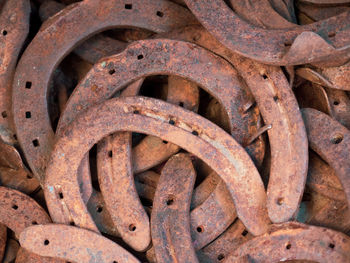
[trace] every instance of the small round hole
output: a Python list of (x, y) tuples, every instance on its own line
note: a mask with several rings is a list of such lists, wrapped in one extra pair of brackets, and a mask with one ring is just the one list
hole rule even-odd
[(135, 232), (134, 231), (136, 230), (136, 226), (134, 224), (130, 224), (129, 227), (129, 231)]
[(241, 234), (242, 236), (246, 236), (248, 233), (247, 229), (246, 231), (245, 229)]
[(287, 250), (291, 249), (291, 244), (287, 244), (286, 247)]
[(279, 206), (283, 205), (284, 200), (285, 199), (281, 197), (277, 199), (277, 203)]
[(278, 96), (274, 96), (273, 99), (276, 103), (279, 99)]
[(72, 220), (69, 224), (72, 226), (75, 226), (75, 224)]
[(265, 79), (269, 78), (268, 77), (266, 74), (264, 74), (261, 76)]
[(156, 14), (158, 17), (163, 17), (164, 15), (164, 13), (160, 11), (157, 11)]
[(109, 151), (108, 154), (108, 155), (111, 159), (113, 156), (113, 151)]
[(142, 54), (140, 55), (138, 55), (137, 58), (139, 60), (143, 59), (144, 57)]
[(341, 134), (336, 134), (331, 140), (331, 141), (333, 144), (337, 144), (341, 143), (343, 139), (343, 135)]
[(192, 131), (192, 134), (196, 136), (198, 136), (199, 135), (197, 131), (193, 130), (195, 131)]
[(38, 225), (37, 221), (32, 221), (32, 225)]
[(169, 124), (174, 125), (175, 125), (175, 121), (173, 120), (169, 120)]
[(331, 243), (329, 244), (329, 248), (334, 249), (335, 248), (335, 244)]
[(179, 106), (182, 107), (184, 107), (184, 102), (179, 102)]
[(141, 113), (137, 110), (134, 110), (133, 113), (135, 114), (139, 114)]
[(224, 259), (226, 257), (222, 254), (219, 254), (217, 257), (218, 260), (220, 261)]
[(103, 211), (103, 207), (102, 206), (98, 206), (96, 210), (98, 212), (96, 213), (101, 213)]
[(168, 199), (166, 201), (166, 205), (169, 206), (173, 204), (174, 203), (174, 199), (176, 199), (172, 196), (168, 196)]
[(17, 210), (18, 208), (18, 206), (16, 205), (12, 205), (12, 209)]
[(132, 8), (132, 4), (125, 4), (125, 9), (131, 10)]
[(63, 199), (64, 197), (62, 192), (59, 192), (58, 195), (60, 199)]
[(49, 245), (50, 241), (49, 243), (49, 240), (46, 239), (44, 242), (45, 247), (46, 246)]
[(8, 33), (6, 30), (3, 30), (2, 33), (5, 37)]
[(118, 261), (113, 261), (113, 263), (118, 263)]
[(168, 144), (168, 141), (163, 140), (162, 142), (165, 144)]
[(8, 116), (7, 112), (5, 111), (4, 110), (1, 114), (3, 118), (7, 118)]
[(26, 176), (27, 179), (32, 179), (34, 177), (32, 175), (28, 174)]
[(335, 32), (331, 32), (329, 33), (328, 34), (329, 39), (330, 38), (335, 37), (336, 33)]
[(204, 232), (204, 230), (203, 226), (198, 226), (196, 229), (198, 233), (200, 233)]
[(109, 74), (112, 75), (116, 72), (114, 71), (116, 70), (112, 69), (110, 71), (109, 69)]
[(335, 101), (332, 103), (336, 106), (339, 105), (339, 101)]

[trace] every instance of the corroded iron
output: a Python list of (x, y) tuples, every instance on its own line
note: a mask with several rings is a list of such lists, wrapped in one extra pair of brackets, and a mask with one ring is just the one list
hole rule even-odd
[[(348, 236), (340, 232), (325, 228), (307, 225), (295, 222), (288, 222), (288, 223), (272, 225), (268, 233), (262, 236), (256, 237), (245, 243), (238, 248), (222, 262), (277, 262), (289, 260), (306, 260), (320, 262), (348, 262), (350, 259), (350, 241)], [(248, 259), (244, 261), (237, 261), (241, 258), (246, 256)]]
[[(44, 191), (51, 216), (55, 222), (68, 223), (73, 221), (75, 225), (97, 231), (96, 226), (88, 213), (79, 193), (79, 187), (76, 183), (76, 172), (80, 162), (86, 152), (99, 140), (110, 133), (120, 131), (134, 131), (159, 137), (167, 141), (174, 143), (198, 156), (216, 171), (226, 183), (235, 204), (237, 215), (251, 232), (256, 235), (263, 233), (267, 228), (268, 220), (265, 205), (265, 191), (259, 175), (249, 156), (244, 152), (243, 148), (236, 143), (234, 139), (218, 127), (198, 116), (181, 108), (153, 99), (131, 97), (129, 98), (111, 100), (107, 103), (92, 107), (84, 113), (65, 130), (64, 134), (56, 145), (47, 170), (47, 177)], [(249, 187), (239, 187), (240, 191), (233, 190), (240, 185), (246, 184), (249, 179)], [(183, 120), (191, 120), (190, 124)], [(64, 181), (64, 185), (57, 183)], [(216, 159), (209, 157), (215, 155)], [(76, 144), (81, 146), (76, 149)], [(87, 141), (85, 137), (91, 138)]]
[[(137, 27), (146, 29), (156, 32), (165, 32), (183, 25), (195, 23), (191, 13), (182, 7), (167, 1), (135, 1), (130, 5), (118, 0), (109, 1), (93, 0), (72, 4), (47, 21), (25, 51), (17, 67), (13, 87), (13, 112), (18, 139), (28, 162), (35, 176), (43, 183), (46, 164), (54, 143), (54, 134), (51, 126), (47, 108), (47, 96), (50, 79), (57, 65), (65, 56), (71, 50), (83, 40), (101, 31), (114, 27)], [(41, 59), (44, 54), (45, 60)]]
[(191, 197), (195, 181), (196, 175), (193, 165), (189, 156), (184, 154), (177, 154), (169, 159), (162, 171), (157, 188), (153, 205), (151, 220), (152, 241), (155, 251), (157, 262), (199, 262), (196, 256), (194, 247), (192, 243), (190, 231), (190, 218), (189, 214), (190, 210)]
[[(197, 26), (177, 30), (165, 36), (172, 38), (176, 38), (194, 42), (222, 56), (232, 63), (243, 78), (250, 89), (258, 105), (262, 115), (266, 123), (272, 126), (268, 131), (271, 147), (271, 153), (272, 157), (270, 175), (270, 179), (268, 187), (268, 204), (269, 216), (273, 222), (283, 222), (295, 217), (300, 203), (305, 183), (307, 173), (308, 153), (308, 149), (306, 133), (297, 102), (283, 73), (280, 68), (264, 65), (242, 57), (229, 51), (223, 46), (204, 29)], [(248, 110), (252, 104), (248, 104)]]
[(226, 46), (233, 51), (255, 60), (265, 63), (279, 65), (290, 65), (326, 62), (332, 64), (343, 65), (350, 57), (350, 42), (347, 25), (350, 15), (349, 11), (343, 13), (335, 17), (308, 25), (285, 29), (275, 30), (270, 30), (255, 26), (245, 21), (240, 17), (226, 5), (225, 1), (220, 0), (210, 1), (205, 1), (185, 0), (186, 4), (199, 20), (208, 30), (215, 37)]
[(70, 226), (62, 225), (48, 224), (28, 227), (20, 234), (20, 242), (21, 246), (30, 251), (46, 257), (52, 257), (75, 262), (89, 263), (96, 262), (104, 263), (119, 262), (133, 262), (138, 263), (139, 261), (130, 253), (114, 242), (102, 236), (90, 231)]
[(327, 115), (316, 110), (310, 108), (306, 109), (302, 109), (302, 112), (305, 124), (307, 130), (310, 147), (313, 150), (319, 155), (333, 168), (341, 183), (345, 193), (348, 204), (350, 204), (350, 179), (348, 176), (350, 169), (349, 154), (350, 146), (350, 134), (349, 130)]
[(14, 145), (17, 141), (13, 121), (13, 117), (11, 107), (12, 83), (15, 73), (15, 69), (19, 54), (29, 31), (30, 0), (9, 1), (11, 0), (5, 2), (1, 10), (0, 17), (1, 32), (0, 33), (0, 62), (1, 60), (0, 70), (0, 138), (6, 142)]

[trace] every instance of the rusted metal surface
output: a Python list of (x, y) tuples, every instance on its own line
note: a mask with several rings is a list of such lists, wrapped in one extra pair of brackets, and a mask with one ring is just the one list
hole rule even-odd
[(222, 262), (240, 262), (238, 258), (247, 256), (248, 260), (241, 262), (277, 262), (289, 260), (306, 260), (320, 262), (348, 262), (350, 259), (350, 241), (348, 236), (342, 233), (325, 228), (306, 225), (294, 222), (289, 223), (273, 225), (267, 234), (254, 238), (242, 245)]
[(190, 231), (190, 209), (191, 197), (195, 181), (196, 174), (190, 158), (188, 155), (180, 153), (170, 158), (163, 168), (156, 191), (152, 209), (151, 224), (152, 240), (155, 251), (157, 262), (199, 262), (196, 256), (194, 247), (192, 243)]
[(304, 124), (294, 95), (290, 89), (289, 84), (280, 68), (264, 65), (242, 57), (229, 51), (223, 46), (205, 30), (195, 26), (184, 29), (177, 30), (167, 36), (192, 41), (224, 57), (234, 65), (245, 81), (253, 94), (263, 117), (266, 123), (273, 126), (268, 132), (271, 148), (272, 159), (268, 189), (268, 204), (269, 216), (273, 222), (283, 222), (295, 217), (300, 203), (305, 183), (307, 173), (308, 151), (307, 139)]
[(71, 226), (61, 225), (49, 224), (47, 225), (40, 225), (27, 228), (21, 233), (20, 240), (21, 246), (30, 251), (45, 257), (52, 257), (74, 262), (93, 263), (130, 262), (140, 262), (130, 253), (117, 244), (106, 238), (93, 232)]
[(0, 225), (0, 261), (2, 262), (4, 255), (6, 246), (7, 236), (7, 227), (5, 225), (1, 224)]
[[(83, 155), (91, 148), (93, 144), (106, 135), (119, 130), (140, 132), (159, 137), (170, 142), (174, 143), (198, 156), (216, 171), (225, 182), (233, 198), (238, 216), (250, 231), (256, 235), (262, 233), (266, 230), (268, 222), (265, 204), (265, 191), (259, 175), (249, 157), (237, 143), (226, 133), (216, 126), (198, 116), (179, 107), (155, 100), (143, 98), (112, 99), (107, 103), (93, 107), (81, 115), (65, 130), (64, 135), (57, 143), (47, 170), (47, 177), (44, 191), (51, 216), (55, 222), (68, 223), (73, 220), (76, 225), (96, 231), (96, 226), (88, 213), (79, 193), (79, 188), (76, 184), (76, 172)], [(249, 179), (249, 187), (239, 187), (247, 182)], [(174, 125), (168, 122), (174, 118)], [(185, 119), (190, 119), (191, 123), (184, 122)], [(216, 158), (210, 158), (211, 154), (215, 154)], [(240, 188), (240, 192), (235, 191), (236, 187)], [(57, 184), (63, 180), (65, 184)], [(176, 129), (176, 135), (171, 131)], [(118, 119), (114, 118), (118, 112)], [(75, 145), (81, 145), (77, 149)], [(60, 165), (62, 161), (66, 165)], [(91, 122), (87, 121), (90, 117)], [(147, 121), (148, 125), (144, 125)]]
[(341, 183), (345, 193), (348, 204), (350, 204), (350, 181), (348, 174), (350, 170), (349, 153), (350, 146), (349, 144), (350, 134), (349, 130), (327, 115), (313, 109), (302, 109), (302, 112), (305, 124), (307, 130), (310, 147), (313, 150), (319, 155), (333, 168)]
[[(350, 16), (350, 12), (346, 12), (335, 17), (308, 25), (288, 29), (270, 30), (261, 28), (248, 23), (242, 19), (221, 0), (210, 1), (203, 1), (185, 0), (186, 4), (199, 20), (210, 32), (214, 36), (223, 44), (233, 51), (255, 60), (265, 63), (279, 65), (291, 65), (320, 62), (324, 62), (340, 65), (349, 60), (350, 41), (345, 31), (349, 30), (346, 26)], [(220, 16), (220, 20), (216, 19)]]
[(1, 33), (0, 38), (0, 62), (1, 60), (0, 70), (0, 139), (11, 144), (15, 144), (16, 140), (14, 136), (16, 136), (13, 121), (13, 117), (11, 107), (11, 99), (12, 83), (15, 72), (15, 68), (19, 54), (29, 31), (29, 25), (30, 3), (28, 0), (19, 0), (17, 1), (6, 1), (1, 11), (0, 16)]
[[(94, 0), (76, 3), (69, 6), (45, 23), (25, 51), (17, 67), (13, 88), (13, 110), (17, 136), (26, 158), (35, 175), (42, 183), (44, 176), (46, 163), (54, 142), (54, 134), (51, 126), (47, 108), (47, 97), (49, 81), (57, 65), (65, 56), (71, 50), (83, 40), (101, 31), (114, 27), (137, 27), (146, 29), (156, 32), (165, 32), (177, 27), (195, 22), (191, 14), (185, 9), (168, 1), (134, 1), (131, 6), (119, 0), (107, 1)], [(26, 118), (26, 112), (30, 112), (30, 118)], [(157, 11), (163, 13), (161, 17), (157, 15)], [(45, 55), (45, 61), (41, 57)]]

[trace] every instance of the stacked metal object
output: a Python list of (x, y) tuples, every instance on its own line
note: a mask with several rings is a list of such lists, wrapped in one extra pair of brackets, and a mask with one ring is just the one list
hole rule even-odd
[(0, 262), (65, 262), (108, 263), (141, 262), (175, 263), (190, 262), (350, 262), (350, 65), (350, 0), (173, 0), (56, 0), (0, 0)]

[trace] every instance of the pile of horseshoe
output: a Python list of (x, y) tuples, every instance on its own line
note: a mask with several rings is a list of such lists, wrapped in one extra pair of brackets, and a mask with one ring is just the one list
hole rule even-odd
[(176, 263), (321, 262), (342, 263), (350, 261), (350, 0), (27, 0), (0, 0), (0, 263)]

